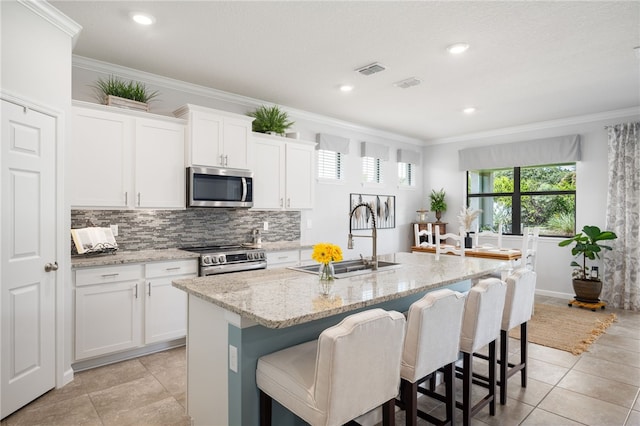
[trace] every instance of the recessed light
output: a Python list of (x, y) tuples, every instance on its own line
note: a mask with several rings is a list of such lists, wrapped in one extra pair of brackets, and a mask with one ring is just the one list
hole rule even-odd
[(350, 92), (352, 91), (354, 87), (351, 85), (344, 84), (339, 87), (340, 91), (345, 92)]
[(139, 12), (132, 12), (130, 15), (133, 20), (137, 23), (141, 25), (152, 25), (156, 20), (154, 16), (145, 13)]
[(466, 114), (474, 114), (472, 113), (476, 112), (476, 108), (474, 107), (467, 107), (463, 109), (463, 112)]
[(447, 51), (452, 54), (460, 54), (464, 52), (469, 49), (469, 44), (467, 43), (456, 43), (447, 47)]

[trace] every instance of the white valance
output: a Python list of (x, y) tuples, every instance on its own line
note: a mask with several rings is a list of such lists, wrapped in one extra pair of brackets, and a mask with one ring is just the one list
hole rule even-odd
[(364, 140), (361, 144), (361, 157), (369, 157), (376, 158), (381, 160), (388, 161), (389, 157), (389, 148), (386, 146), (369, 142), (364, 142)]
[(316, 149), (332, 151), (344, 154), (349, 154), (349, 139), (339, 136), (322, 133), (318, 133), (316, 136), (316, 143), (317, 141)]
[(420, 165), (421, 161), (421, 154), (415, 151), (403, 149), (397, 149), (397, 162), (408, 163), (416, 165)]
[(558, 137), (539, 139), (520, 142), (469, 148), (459, 150), (459, 170), (463, 171), (472, 170), (493, 169), (528, 166), (567, 163), (581, 160), (580, 135), (569, 135)]

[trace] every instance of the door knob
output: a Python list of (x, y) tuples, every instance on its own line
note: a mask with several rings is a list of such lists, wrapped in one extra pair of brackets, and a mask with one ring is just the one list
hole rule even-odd
[(56, 271), (58, 270), (58, 266), (57, 262), (53, 262), (55, 263), (49, 263), (45, 264), (44, 269), (47, 272)]

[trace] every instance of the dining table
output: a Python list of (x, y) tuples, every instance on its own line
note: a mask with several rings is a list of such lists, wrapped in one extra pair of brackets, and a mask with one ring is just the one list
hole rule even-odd
[[(522, 257), (521, 250), (509, 248), (485, 247), (475, 247), (471, 248), (465, 248), (465, 256), (472, 257), (484, 258), (502, 260), (508, 261), (520, 259)], [(417, 252), (436, 253), (436, 245), (428, 245), (422, 246), (411, 246), (411, 252)], [(454, 255), (450, 252), (446, 254)]]

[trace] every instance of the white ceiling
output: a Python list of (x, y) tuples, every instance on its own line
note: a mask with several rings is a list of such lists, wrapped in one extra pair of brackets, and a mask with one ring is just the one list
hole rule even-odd
[[(632, 48), (640, 45), (640, 2), (512, 1), (507, 2), (405, 1), (257, 1), (49, 1), (54, 6), (83, 26), (74, 54), (250, 97), (424, 140), (431, 140), (538, 122), (612, 111), (640, 105), (640, 60)], [(156, 24), (148, 28), (135, 25), (128, 14), (136, 9), (155, 15)], [(354, 72), (356, 68), (378, 61), (388, 70), (366, 77)], [(464, 41), (471, 45), (466, 54), (454, 57), (446, 52), (446, 45)], [(392, 83), (411, 77), (421, 78), (423, 84), (407, 89), (396, 88)], [(351, 93), (341, 93), (337, 86), (348, 83), (356, 87)], [(477, 113), (467, 116), (460, 111), (469, 104), (477, 107)]]

